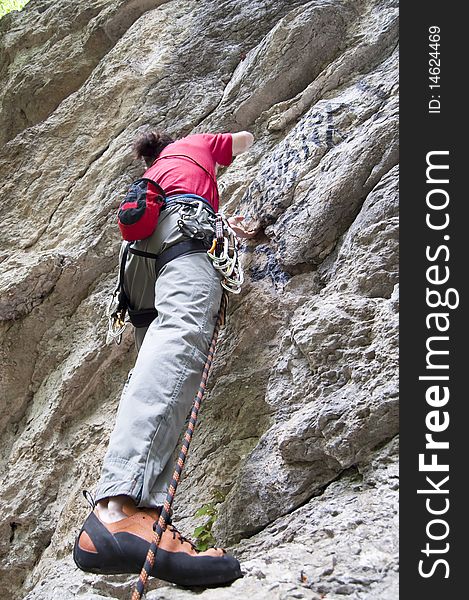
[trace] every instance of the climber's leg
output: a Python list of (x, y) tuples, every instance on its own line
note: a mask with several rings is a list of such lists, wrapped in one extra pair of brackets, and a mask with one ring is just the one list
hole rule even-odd
[(155, 304), (159, 315), (149, 327), (143, 340), (131, 378), (121, 400), (114, 430), (111, 437), (96, 495), (97, 500), (123, 495), (131, 497), (139, 507), (147, 507), (163, 505), (172, 471), (167, 466), (198, 388), (219, 309), (222, 291), (219, 277), (205, 253), (198, 253), (177, 258), (163, 268), (156, 283)]
[[(217, 316), (221, 298), (220, 281), (205, 252), (178, 258), (164, 267), (156, 286), (156, 305), (160, 315), (150, 326), (143, 341), (132, 376), (122, 397), (115, 426), (105, 460), (97, 495), (111, 516), (115, 506), (125, 515), (106, 522), (97, 509), (88, 516), (74, 544), (74, 560), (78, 567), (87, 572), (106, 574), (119, 573), (139, 573), (154, 537), (153, 524), (158, 519), (160, 511), (151, 508), (163, 503), (169, 478), (172, 473), (171, 459), (177, 439), (198, 387)], [(221, 585), (242, 577), (239, 562), (220, 548), (210, 548), (200, 553), (170, 522), (162, 534), (151, 575), (185, 586)]]

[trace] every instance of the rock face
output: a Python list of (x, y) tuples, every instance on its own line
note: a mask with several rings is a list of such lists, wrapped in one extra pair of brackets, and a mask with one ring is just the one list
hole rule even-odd
[[(94, 0), (83, 4), (67, 0), (31, 0), (23, 12), (6, 15), (0, 22), (0, 140), (2, 235), (0, 241), (1, 432), (0, 587), (7, 595), (30, 600), (128, 598), (131, 578), (87, 576), (75, 568), (70, 555), (74, 537), (88, 510), (80, 491), (95, 486), (123, 384), (135, 357), (130, 329), (121, 346), (106, 345), (105, 306), (115, 283), (119, 238), (114, 218), (120, 195), (142, 169), (131, 158), (130, 144), (138, 129), (146, 125), (163, 128), (178, 137), (196, 132), (250, 129), (257, 139), (252, 151), (239, 157), (220, 177), (225, 213), (242, 212), (261, 229), (257, 237), (241, 245), (247, 281), (240, 296), (232, 298), (211, 381), (174, 509), (180, 527), (188, 536), (200, 522), (193, 513), (219, 489), (225, 496), (214, 529), (217, 539), (240, 558), (246, 576), (229, 587), (197, 593), (203, 599), (397, 599), (397, 243), (397, 2), (393, 0), (170, 0)], [(191, 599), (196, 593), (153, 580), (148, 600)]]

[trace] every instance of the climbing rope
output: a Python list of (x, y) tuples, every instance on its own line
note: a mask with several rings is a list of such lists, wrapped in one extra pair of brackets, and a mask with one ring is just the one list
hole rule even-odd
[(194, 399), (190, 418), (176, 465), (163, 507), (158, 520), (154, 525), (154, 538), (149, 547), (146, 559), (135, 587), (132, 593), (131, 600), (140, 600), (144, 597), (149, 576), (154, 566), (156, 558), (156, 554), (162, 535), (166, 528), (169, 519), (172, 506), (192, 437), (197, 419), (198, 414), (205, 391), (209, 374), (215, 351), (216, 344), (220, 328), (225, 323), (225, 319), (227, 303), (227, 295), (225, 291), (222, 296), (219, 313), (210, 345), (206, 362), (203, 369), (202, 377), (197, 394)]

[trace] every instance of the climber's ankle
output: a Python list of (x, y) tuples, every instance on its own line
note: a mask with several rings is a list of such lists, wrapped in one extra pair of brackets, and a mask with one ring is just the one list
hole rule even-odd
[(116, 522), (125, 518), (128, 516), (123, 510), (124, 505), (129, 504), (135, 505), (132, 499), (124, 495), (120, 495), (102, 500), (97, 503), (96, 508), (100, 519), (105, 522), (108, 523)]

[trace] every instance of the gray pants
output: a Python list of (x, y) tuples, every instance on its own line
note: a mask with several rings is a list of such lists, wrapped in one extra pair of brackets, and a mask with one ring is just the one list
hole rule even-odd
[[(114, 429), (111, 436), (96, 494), (96, 501), (115, 495), (128, 495), (140, 506), (149, 507), (163, 505), (174, 468), (173, 459), (178, 439), (197, 392), (217, 317), (222, 293), (219, 276), (206, 253), (202, 252), (176, 258), (162, 268), (155, 285), (155, 271), (154, 260), (131, 255), (127, 264), (125, 276), (126, 291), (134, 308), (149, 308), (154, 305), (159, 314), (149, 327), (136, 329), (137, 360), (122, 393)], [(174, 243), (185, 239), (178, 226), (182, 212), (195, 214), (195, 208), (174, 206), (162, 211), (157, 229), (151, 237), (136, 244), (138, 249), (157, 254)], [(204, 209), (197, 217), (195, 225), (213, 237), (213, 217)]]

